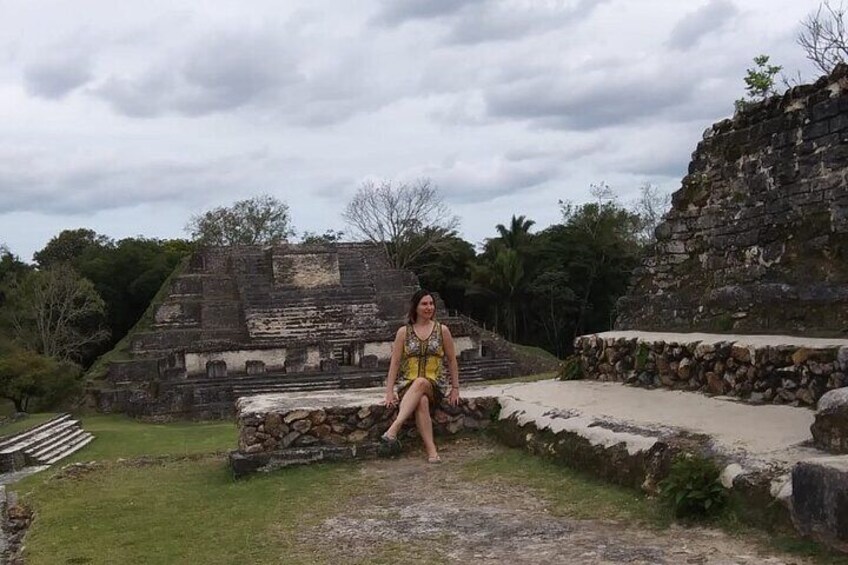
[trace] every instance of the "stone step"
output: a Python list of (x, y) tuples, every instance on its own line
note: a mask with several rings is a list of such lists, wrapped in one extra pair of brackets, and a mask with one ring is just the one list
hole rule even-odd
[(66, 445), (63, 450), (58, 450), (47, 458), (43, 464), (50, 465), (66, 457), (88, 445), (95, 437), (89, 432), (85, 432), (74, 441), (76, 442)]
[(65, 419), (55, 424), (42, 428), (36, 432), (19, 438), (17, 441), (8, 444), (0, 449), (0, 455), (6, 455), (18, 451), (24, 451), (29, 448), (37, 446), (67, 429), (79, 425), (78, 420), (68, 419)]
[(44, 456), (58, 447), (70, 442), (80, 435), (86, 433), (81, 427), (75, 426), (64, 429), (59, 433), (50, 437), (36, 445), (24, 449), (24, 452), (29, 460), (35, 462), (32, 464), (42, 464), (39, 462), (44, 460)]
[(63, 413), (39, 425), (29, 429), (0, 439), (0, 452), (7, 447), (50, 428), (51, 427), (71, 418), (70, 414), (66, 413)]

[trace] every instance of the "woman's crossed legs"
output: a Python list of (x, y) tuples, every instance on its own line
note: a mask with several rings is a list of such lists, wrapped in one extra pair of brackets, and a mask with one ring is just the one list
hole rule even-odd
[(417, 428), (424, 444), (428, 459), (432, 461), (438, 459), (438, 453), (434, 442), (432, 422), (430, 414), (430, 401), (434, 396), (433, 385), (427, 378), (417, 378), (408, 387), (401, 399), (397, 417), (386, 432), (385, 435), (392, 439), (396, 438), (404, 422), (414, 413)]

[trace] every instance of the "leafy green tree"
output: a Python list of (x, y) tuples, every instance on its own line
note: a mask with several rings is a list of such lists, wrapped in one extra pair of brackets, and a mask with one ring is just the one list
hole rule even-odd
[(524, 215), (518, 216), (513, 215), (508, 227), (502, 224), (497, 224), (496, 229), (498, 236), (497, 240), (507, 248), (519, 251), (525, 250), (529, 245), (531, 237), (530, 229), (536, 222), (526, 218)]
[(516, 340), (518, 336), (519, 306), (526, 289), (526, 282), (524, 265), (519, 251), (501, 246), (496, 248), (491, 259), (478, 262), (472, 269), (471, 280), (475, 287), (472, 291), (490, 299), (494, 318), (494, 326), (499, 329), (511, 340)]
[(98, 250), (111, 244), (111, 240), (107, 236), (100, 235), (90, 229), (82, 228), (71, 230), (64, 230), (47, 242), (44, 248), (36, 252), (33, 257), (40, 268), (47, 268), (59, 264), (76, 264), (79, 258), (92, 250)]
[(747, 73), (744, 79), (746, 86), (747, 99), (741, 99), (736, 101), (736, 106), (737, 110), (743, 110), (748, 104), (765, 99), (776, 94), (775, 85), (775, 78), (781, 71), (783, 67), (769, 64), (769, 55), (759, 55), (753, 59), (755, 67), (747, 69)]
[(0, 397), (8, 399), (14, 403), (16, 411), (23, 412), (29, 410), (32, 399), (40, 399), (42, 407), (52, 407), (79, 390), (79, 381), (80, 371), (79, 367), (71, 363), (57, 361), (54, 359), (20, 347), (5, 345), (0, 348)]
[(272, 196), (266, 194), (235, 202), (231, 207), (220, 207), (192, 217), (185, 228), (195, 242), (201, 245), (219, 246), (240, 245), (275, 244), (286, 242), (293, 233), (288, 205)]
[(7, 246), (0, 244), (0, 307), (2, 307), (6, 299), (6, 288), (15, 280), (23, 276), (27, 273), (32, 270), (32, 267), (23, 262), (15, 255), (11, 252)]
[[(460, 237), (455, 232), (437, 239), (435, 244), (420, 253), (408, 266), (418, 277), (422, 287), (435, 292), (442, 298), (448, 308), (464, 311), (466, 307), (466, 290), (468, 286), (471, 265), (475, 258), (474, 246)], [(429, 238), (429, 234), (425, 234), (421, 237)]]
[(127, 238), (116, 241), (87, 229), (65, 230), (50, 240), (46, 246), (34, 255), (44, 269), (54, 265), (67, 264), (93, 284), (106, 306), (107, 325), (111, 338), (87, 349), (80, 362), (86, 367), (100, 354), (108, 350), (138, 321), (165, 280), (184, 257), (192, 251), (194, 245), (185, 240), (164, 240), (141, 238)]
[(344, 236), (344, 231), (329, 229), (322, 234), (318, 234), (314, 232), (306, 231), (301, 235), (301, 243), (306, 244), (332, 244), (341, 242)]

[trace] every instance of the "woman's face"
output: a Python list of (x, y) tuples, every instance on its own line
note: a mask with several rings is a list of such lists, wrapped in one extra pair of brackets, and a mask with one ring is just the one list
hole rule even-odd
[(425, 295), (419, 302), (416, 310), (417, 316), (419, 320), (428, 320), (432, 319), (435, 311), (435, 306), (433, 297), (429, 295)]

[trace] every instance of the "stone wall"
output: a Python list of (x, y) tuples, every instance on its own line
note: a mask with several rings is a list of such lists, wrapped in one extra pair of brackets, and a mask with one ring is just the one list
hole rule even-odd
[[(246, 412), (240, 407), (237, 419), (239, 432), (238, 447), (242, 453), (249, 454), (274, 451), (291, 447), (353, 445), (377, 441), (395, 417), (397, 410), (378, 403), (352, 406), (332, 406), (309, 408), (299, 407), (291, 409), (285, 406), (260, 412)], [(452, 435), (462, 431), (483, 429), (491, 423), (497, 404), (494, 398), (464, 398), (456, 408), (444, 402), (433, 413), (434, 433), (438, 435)], [(401, 440), (417, 437), (414, 421), (410, 420), (400, 436)], [(241, 404), (252, 399), (240, 399)]]
[[(376, 390), (369, 393), (337, 395), (327, 393), (316, 397), (300, 397), (289, 395), (270, 395), (239, 399), (237, 408), (238, 450), (230, 454), (230, 464), (236, 477), (259, 471), (265, 471), (287, 466), (322, 461), (378, 456), (379, 437), (389, 426), (396, 414), (397, 409), (374, 403)], [(485, 429), (497, 420), (499, 405), (496, 399), (491, 397), (462, 398), (458, 406), (451, 406), (443, 401), (432, 414), (434, 435), (443, 436)], [(398, 437), (405, 443), (419, 436), (411, 418)]]
[(604, 334), (580, 337), (574, 343), (584, 377), (606, 381), (618, 381), (645, 387), (662, 387), (738, 397), (756, 403), (786, 404), (813, 407), (821, 396), (830, 390), (848, 386), (848, 340), (824, 340), (774, 337), (770, 336), (738, 336), (694, 334), (653, 334), (646, 332), (611, 332)]
[(845, 174), (848, 163), (848, 66), (841, 65), (828, 77), (757, 104), (709, 128), (696, 149), (681, 188), (673, 196), (673, 207), (656, 231), (656, 246), (637, 273), (630, 293), (620, 301), (616, 329), (756, 333), (787, 333), (830, 337), (845, 336), (848, 329), (848, 181)]

